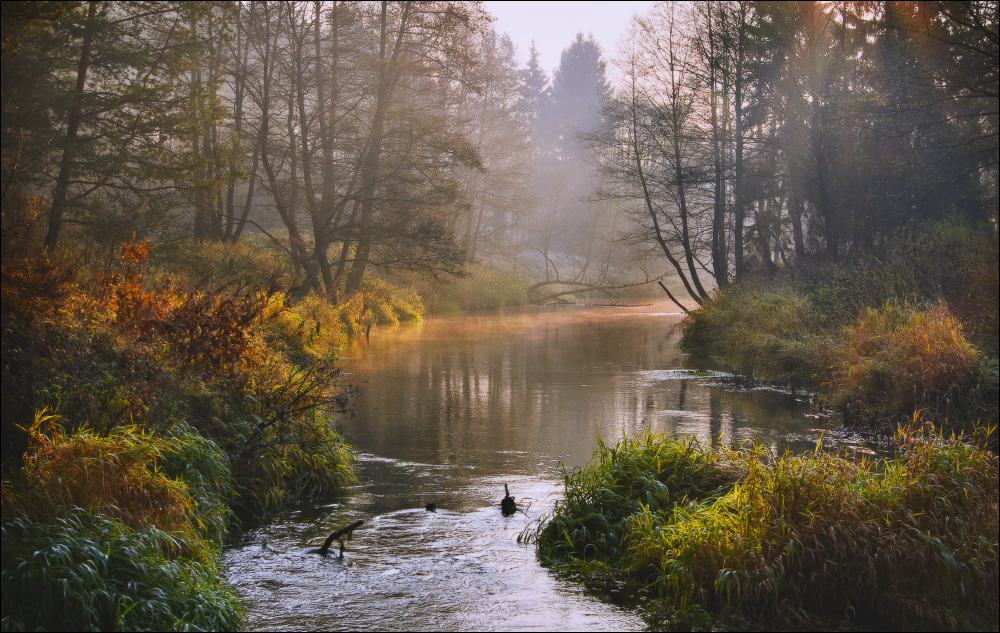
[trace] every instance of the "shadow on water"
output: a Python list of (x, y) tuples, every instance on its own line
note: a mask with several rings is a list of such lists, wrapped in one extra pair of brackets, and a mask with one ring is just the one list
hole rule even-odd
[[(539, 567), (533, 549), (516, 544), (516, 537), (527, 524), (547, 513), (562, 492), (560, 462), (569, 467), (585, 464), (594, 452), (598, 435), (608, 440), (645, 431), (690, 435), (710, 444), (734, 446), (758, 440), (776, 451), (813, 449), (821, 434), (841, 425), (837, 419), (814, 417), (806, 397), (770, 390), (737, 391), (724, 385), (725, 374), (708, 359), (692, 357), (678, 350), (680, 314), (643, 308), (562, 308), (498, 316), (443, 318), (374, 332), (370, 344), (356, 340), (344, 365), (362, 391), (354, 418), (342, 422), (345, 434), (361, 455), (360, 482), (340, 505), (296, 507), (284, 511), (225, 552), (227, 577), (248, 602), (251, 629), (523, 630), (640, 629), (646, 625), (635, 613), (601, 601)], [(335, 529), (360, 518), (366, 521), (347, 545), (344, 559), (304, 555)], [(506, 482), (521, 511), (506, 519), (499, 510)]]

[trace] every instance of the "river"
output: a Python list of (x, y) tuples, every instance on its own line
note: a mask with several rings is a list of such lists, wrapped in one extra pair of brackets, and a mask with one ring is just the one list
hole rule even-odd
[[(345, 369), (361, 391), (353, 418), (342, 421), (343, 431), (360, 456), (359, 482), (339, 504), (291, 506), (225, 550), (223, 561), (227, 579), (247, 602), (250, 630), (642, 630), (646, 625), (635, 611), (606, 602), (539, 566), (532, 546), (519, 545), (516, 536), (549, 511), (562, 492), (562, 463), (571, 468), (588, 462), (601, 436), (607, 442), (646, 431), (695, 436), (705, 443), (737, 446), (756, 439), (776, 450), (810, 450), (824, 431), (839, 426), (837, 419), (815, 417), (805, 397), (772, 390), (736, 390), (726, 384), (718, 366), (678, 350), (681, 315), (665, 304), (641, 307), (568, 307), (531, 310), (509, 315), (438, 318), (373, 331), (371, 341), (356, 340), (346, 352)], [(333, 531), (356, 520), (364, 520), (341, 559), (303, 554)], [(521, 511), (506, 519), (498, 510), (506, 482)]]

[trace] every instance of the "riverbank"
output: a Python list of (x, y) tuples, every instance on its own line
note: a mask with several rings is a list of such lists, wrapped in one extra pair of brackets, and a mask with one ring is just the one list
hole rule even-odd
[[(271, 512), (290, 500), (334, 496), (354, 479), (354, 455), (336, 430), (336, 415), (349, 407), (352, 390), (335, 363), (343, 331), (325, 325), (310, 301), (291, 301), (282, 290), (280, 274), (264, 274), (268, 263), (245, 247), (214, 249), (191, 243), (171, 256), (153, 253), (146, 241), (130, 241), (102, 257), (67, 251), (51, 256), (36, 252), (5, 252), (3, 296), (3, 483), (2, 630), (237, 629), (242, 623), (242, 604), (220, 578), (219, 549), (238, 519)], [(184, 265), (200, 259), (197, 276)]]
[(900, 237), (880, 255), (856, 255), (843, 263), (811, 262), (773, 276), (751, 277), (718, 290), (711, 301), (691, 314), (684, 324), (683, 349), (711, 354), (748, 380), (775, 383), (816, 392), (824, 405), (844, 412), (847, 426), (891, 435), (897, 425), (911, 421), (918, 411), (921, 419), (949, 432), (991, 432), (990, 445), (996, 449), (998, 410), (998, 256), (995, 229), (974, 230), (960, 223), (942, 223), (926, 227), (922, 233)]
[(709, 449), (693, 441), (648, 434), (610, 446), (601, 445), (590, 464), (565, 473), (565, 497), (546, 520), (521, 535), (537, 544), (542, 562), (569, 573), (598, 591), (642, 595), (653, 629), (781, 629), (870, 628), (945, 630), (995, 630), (998, 614), (998, 456), (980, 448), (912, 428), (896, 436), (901, 450), (892, 460), (849, 460), (823, 453), (773, 455), (758, 446), (747, 450)]
[(710, 354), (748, 381), (774, 383), (814, 392), (821, 405), (842, 411), (849, 428), (890, 436), (895, 456), (876, 460), (840, 457), (823, 452), (775, 454), (759, 445), (735, 451), (649, 433), (600, 448), (589, 465), (565, 473), (565, 497), (551, 515), (521, 536), (537, 543), (540, 559), (605, 593), (640, 595), (654, 628), (786, 629), (790, 628), (995, 629), (998, 616), (997, 344), (998, 262), (995, 226), (976, 231), (960, 223), (940, 223), (898, 238), (879, 256), (858, 254), (843, 263), (809, 262), (771, 276), (749, 277), (725, 287), (683, 321), (682, 348)]

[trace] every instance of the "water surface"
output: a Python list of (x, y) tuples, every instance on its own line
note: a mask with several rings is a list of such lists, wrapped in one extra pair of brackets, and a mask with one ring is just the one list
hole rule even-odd
[[(282, 512), (224, 553), (227, 578), (248, 601), (250, 629), (453, 630), (632, 630), (645, 628), (642, 619), (629, 609), (610, 604), (538, 566), (533, 548), (517, 544), (517, 534), (547, 512), (563, 490), (560, 463), (570, 467), (586, 464), (594, 452), (598, 435), (608, 441), (646, 431), (691, 435), (710, 445), (736, 446), (758, 440), (778, 451), (812, 449), (823, 430), (838, 426), (838, 421), (815, 417), (805, 397), (772, 390), (734, 391), (710, 360), (684, 354), (677, 348), (681, 315), (659, 305), (634, 308), (564, 307), (497, 316), (439, 318), (373, 331), (371, 341), (356, 341), (348, 350), (345, 368), (361, 392), (354, 417), (342, 422), (343, 430), (360, 455), (359, 483), (340, 504), (295, 507)], [(302, 554), (331, 532), (359, 518), (366, 522), (347, 545), (344, 559)], [(505, 482), (523, 511), (505, 519), (499, 512)], [(437, 512), (424, 510), (427, 503), (435, 503)]]

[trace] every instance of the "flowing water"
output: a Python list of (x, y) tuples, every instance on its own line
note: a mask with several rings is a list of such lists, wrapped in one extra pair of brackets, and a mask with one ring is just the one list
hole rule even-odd
[[(646, 627), (635, 611), (609, 603), (539, 566), (532, 546), (518, 545), (516, 536), (549, 510), (562, 492), (562, 463), (571, 468), (588, 462), (601, 436), (608, 442), (647, 430), (695, 436), (707, 444), (736, 446), (757, 440), (777, 450), (811, 450), (823, 431), (839, 426), (839, 420), (815, 417), (805, 397), (771, 390), (734, 390), (710, 360), (684, 354), (677, 348), (681, 315), (661, 306), (631, 308), (569, 307), (498, 316), (441, 318), (374, 331), (370, 342), (355, 341), (344, 365), (361, 392), (353, 419), (342, 421), (343, 431), (360, 455), (359, 482), (339, 504), (292, 506), (224, 552), (226, 576), (247, 602), (249, 629), (448, 630), (634, 630)], [(333, 531), (358, 519), (366, 521), (347, 544), (343, 558), (304, 554)], [(521, 511), (505, 519), (498, 508), (507, 483)]]

